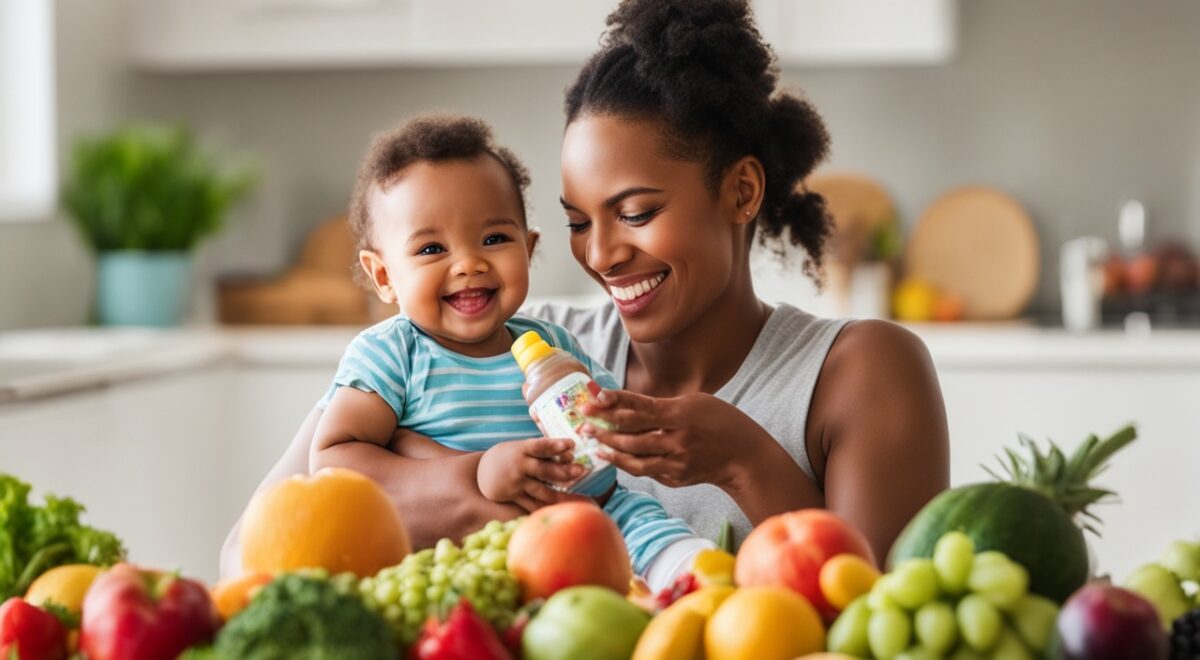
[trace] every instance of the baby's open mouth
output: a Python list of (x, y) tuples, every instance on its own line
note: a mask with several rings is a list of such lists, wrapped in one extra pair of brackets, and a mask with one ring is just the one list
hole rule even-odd
[(498, 289), (479, 287), (472, 288), (464, 289), (443, 297), (444, 301), (461, 314), (469, 316), (480, 313), (490, 305)]

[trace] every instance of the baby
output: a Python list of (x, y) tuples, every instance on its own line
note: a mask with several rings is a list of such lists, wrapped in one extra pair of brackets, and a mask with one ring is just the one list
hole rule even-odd
[[(571, 462), (570, 441), (542, 438), (522, 395), (523, 374), (509, 351), (515, 337), (530, 330), (579, 359), (603, 388), (617, 388), (612, 375), (582, 351), (573, 337), (562, 327), (516, 314), (527, 295), (530, 258), (539, 236), (527, 227), (524, 196), (529, 180), (527, 171), (509, 150), (494, 144), (489, 128), (480, 120), (451, 116), (428, 116), (414, 119), (397, 130), (377, 135), (360, 170), (349, 217), (359, 245), (361, 272), (383, 302), (398, 305), (401, 313), (360, 333), (347, 348), (323, 405), (326, 409), (317, 428), (310, 462), (313, 469), (343, 463), (339, 448), (358, 441), (387, 447), (398, 427), (422, 435), (450, 450), (481, 453), (477, 476), (479, 491), (493, 501), (514, 503), (529, 511), (557, 499), (549, 483), (565, 483), (580, 477), (584, 468)], [(695, 537), (683, 521), (671, 518), (651, 496), (617, 487), (612, 468), (585, 494), (598, 499), (623, 533), (635, 571), (656, 589), (670, 582), (696, 551), (713, 544)]]

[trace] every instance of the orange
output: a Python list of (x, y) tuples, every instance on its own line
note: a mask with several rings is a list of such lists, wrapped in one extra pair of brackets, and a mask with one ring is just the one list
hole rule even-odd
[(348, 571), (362, 577), (374, 574), (383, 568), (397, 564), (411, 551), (410, 541), (396, 509), (382, 488), (368, 478), (354, 471), (340, 468), (325, 468), (310, 476), (296, 475), (275, 484), (254, 498), (247, 509), (242, 525), (242, 558), (244, 571), (273, 573), (320, 567), (334, 574)]
[(29, 587), (24, 597), (27, 602), (40, 607), (49, 602), (58, 604), (73, 614), (80, 614), (85, 594), (96, 577), (103, 570), (97, 566), (86, 564), (73, 564), (55, 567), (40, 575)]
[(227, 621), (247, 606), (259, 589), (273, 580), (273, 576), (269, 573), (255, 572), (224, 580), (215, 585), (211, 590), (210, 595), (217, 610), (223, 620)]
[(822, 593), (831, 606), (840, 611), (844, 609), (855, 599), (869, 592), (876, 581), (880, 578), (880, 573), (872, 563), (855, 554), (844, 553), (835, 556), (825, 562), (819, 573), (819, 582)]
[(758, 586), (738, 589), (719, 606), (705, 628), (705, 647), (707, 660), (788, 660), (811, 653), (823, 651), (825, 647), (825, 630), (815, 609), (804, 597), (785, 587), (777, 586)]

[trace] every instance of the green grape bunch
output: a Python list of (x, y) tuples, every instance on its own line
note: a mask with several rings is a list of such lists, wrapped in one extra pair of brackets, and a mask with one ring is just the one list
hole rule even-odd
[(467, 598), (477, 613), (500, 631), (510, 625), (520, 604), (520, 592), (516, 580), (507, 570), (507, 548), (511, 535), (521, 519), (505, 522), (491, 521), (480, 530), (464, 538), (461, 549), (448, 538), (440, 539), (435, 547), (422, 550), (409, 555), (401, 562), (359, 582), (359, 593), (368, 606), (387, 620), (401, 642), (407, 646), (415, 641), (425, 620), (450, 608), (461, 598)]

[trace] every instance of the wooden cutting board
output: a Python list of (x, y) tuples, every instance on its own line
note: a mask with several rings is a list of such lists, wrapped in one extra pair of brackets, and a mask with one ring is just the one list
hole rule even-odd
[(835, 224), (834, 232), (830, 242), (830, 254), (835, 260), (852, 269), (858, 262), (874, 232), (882, 225), (896, 221), (896, 209), (891, 197), (881, 183), (866, 175), (852, 172), (818, 172), (808, 178), (804, 184), (810, 190), (820, 194), (826, 199), (826, 207)]
[(1038, 239), (1031, 218), (1019, 202), (1004, 192), (985, 186), (965, 186), (950, 191), (933, 202), (917, 220), (906, 248), (905, 269), (908, 276), (926, 281), (942, 291), (960, 296), (964, 303), (964, 317), (971, 320), (996, 320), (1017, 317), (1036, 292), (1040, 269), (1040, 253)]

